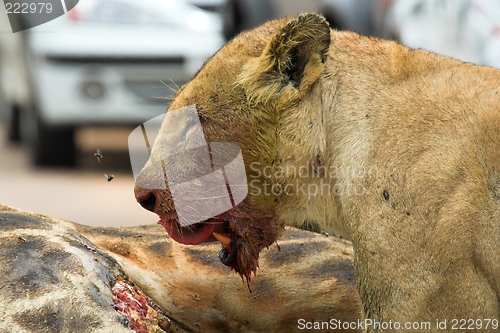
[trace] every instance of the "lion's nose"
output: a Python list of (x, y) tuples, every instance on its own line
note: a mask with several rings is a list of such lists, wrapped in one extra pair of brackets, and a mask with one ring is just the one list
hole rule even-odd
[(156, 211), (155, 210), (156, 203), (157, 199), (156, 196), (155, 191), (151, 190), (147, 190), (136, 186), (134, 190), (136, 199), (139, 204), (144, 208), (152, 212)]

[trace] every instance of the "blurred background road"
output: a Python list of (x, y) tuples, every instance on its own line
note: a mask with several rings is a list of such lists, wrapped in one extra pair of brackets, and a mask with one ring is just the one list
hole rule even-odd
[[(14, 8), (0, 7), (0, 203), (21, 209), (53, 216), (84, 224), (106, 226), (127, 226), (156, 223), (157, 216), (143, 209), (135, 202), (133, 194), (134, 181), (128, 153), (127, 140), (132, 129), (165, 111), (176, 89), (192, 77), (207, 58), (236, 34), (273, 18), (304, 12), (318, 12), (323, 14), (333, 28), (394, 40), (413, 48), (421, 48), (477, 64), (500, 67), (500, 0), (140, 0), (65, 0), (67, 13), (42, 25), (37, 13), (48, 8), (33, 0), (25, 0), (29, 5), (27, 15), (13, 14)], [(100, 148), (105, 156), (100, 164), (93, 155)], [(107, 182), (104, 173), (116, 176), (111, 182)], [(50, 15), (55, 15), (55, 8), (50, 7)]]
[[(78, 138), (82, 151), (78, 153), (77, 160), (78, 168), (41, 168), (33, 166), (29, 160), (26, 147), (18, 144), (8, 144), (5, 139), (5, 127), (0, 126), (0, 203), (20, 209), (52, 216), (83, 224), (101, 226), (129, 226), (156, 223), (158, 219), (155, 214), (145, 210), (136, 203), (133, 193), (134, 181), (130, 166), (126, 143), (129, 129), (99, 128), (82, 130)], [(100, 147), (104, 156), (100, 164), (93, 155), (96, 147)], [(109, 184), (104, 177), (104, 173), (112, 174), (116, 177)]]

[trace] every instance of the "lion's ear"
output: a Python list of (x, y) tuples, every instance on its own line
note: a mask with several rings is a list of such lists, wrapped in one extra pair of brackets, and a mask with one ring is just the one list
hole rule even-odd
[(318, 14), (302, 14), (287, 23), (271, 37), (260, 57), (250, 60), (244, 67), (238, 78), (237, 82), (244, 88), (251, 102), (260, 103), (267, 103), (276, 98), (284, 98), (289, 101), (301, 98), (324, 71), (326, 58), (330, 43), (330, 29), (326, 20)]

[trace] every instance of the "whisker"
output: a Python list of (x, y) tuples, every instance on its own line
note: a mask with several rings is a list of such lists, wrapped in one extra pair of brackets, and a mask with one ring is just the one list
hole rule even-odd
[(166, 100), (170, 101), (174, 98), (172, 97), (167, 97), (159, 96), (155, 96), (152, 98)]
[(169, 88), (172, 92), (176, 93), (177, 91), (178, 90), (174, 89), (160, 79), (158, 79), (165, 87)]
[(194, 233), (199, 226), (199, 224), (222, 224), (226, 222), (222, 220), (220, 221), (206, 221), (200, 222), (193, 224), (191, 224), (181, 228), (180, 230), (184, 229), (192, 233)]
[(174, 85), (177, 89), (181, 89), (180, 88), (176, 83), (177, 82), (173, 81), (169, 76), (169, 79)]
[[(182, 235), (183, 231), (184, 228), (179, 224), (181, 223), (177, 224), (176, 225), (176, 226), (180, 235)], [(178, 211), (177, 213), (178, 217), (178, 221), (180, 221), (182, 216)], [(187, 228), (188, 230), (190, 229), (188, 228)]]

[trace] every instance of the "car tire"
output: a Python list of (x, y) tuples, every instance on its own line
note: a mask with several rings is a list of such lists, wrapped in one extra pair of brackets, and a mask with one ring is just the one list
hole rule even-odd
[(337, 19), (337, 15), (335, 15), (331, 13), (323, 13), (323, 15), (327, 21), (331, 29), (340, 30), (340, 31), (345, 29), (343, 25), (344, 24), (341, 24), (339, 19)]
[(21, 108), (17, 105), (11, 105), (7, 107), (10, 109), (7, 112), (6, 126), (7, 134), (7, 138), (10, 143), (17, 143), (21, 142)]
[(30, 122), (28, 134), (31, 158), (34, 165), (39, 166), (53, 166), (74, 167), (76, 160), (76, 151), (74, 135), (75, 129), (71, 127), (55, 127), (46, 125), (39, 116), (37, 112), (32, 112), (28, 120)]

